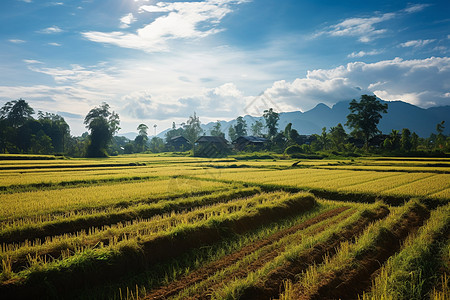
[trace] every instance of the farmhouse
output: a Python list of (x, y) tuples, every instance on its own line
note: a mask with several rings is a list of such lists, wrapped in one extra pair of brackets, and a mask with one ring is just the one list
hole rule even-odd
[(258, 149), (262, 148), (267, 141), (268, 141), (266, 138), (253, 136), (241, 136), (232, 142), (232, 143), (235, 149), (240, 151), (245, 149), (248, 146), (253, 146)]
[(190, 143), (185, 137), (181, 136), (177, 136), (173, 137), (167, 141), (166, 146), (168, 150), (179, 151), (183, 151), (191, 149), (191, 145)]
[(228, 142), (225, 138), (217, 136), (202, 136), (196, 140), (194, 147), (194, 156), (211, 157), (221, 157), (226, 155), (230, 152), (231, 148)]

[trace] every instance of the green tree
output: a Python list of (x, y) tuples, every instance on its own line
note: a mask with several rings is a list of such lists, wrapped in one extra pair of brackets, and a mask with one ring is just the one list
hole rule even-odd
[(442, 149), (443, 147), (444, 149), (445, 141), (445, 137), (443, 133), (445, 128), (444, 123), (445, 125), (445, 121), (442, 121), (436, 125), (436, 130), (438, 134), (437, 133), (436, 140), (436, 148)]
[(185, 136), (184, 130), (185, 124), (186, 123), (182, 123), (181, 126), (182, 127), (177, 128), (175, 122), (173, 122), (171, 130), (167, 131), (165, 135), (166, 142), (167, 142), (174, 137), (181, 136)]
[(377, 134), (382, 133), (378, 130), (377, 126), (379, 122), (382, 117), (381, 113), (387, 113), (388, 104), (384, 104), (377, 100), (375, 95), (371, 96), (369, 95), (362, 95), (358, 103), (354, 98), (350, 103), (349, 109), (351, 113), (347, 116), (347, 120), (346, 125), (354, 129), (353, 130), (352, 135), (357, 136), (361, 135), (365, 143), (366, 151), (368, 148), (369, 140)]
[(199, 118), (200, 117), (197, 117), (195, 112), (194, 111), (194, 115), (189, 117), (184, 127), (184, 131), (183, 133), (185, 138), (193, 145), (198, 138), (203, 132)]
[(337, 126), (331, 128), (330, 131), (329, 138), (331, 142), (333, 148), (339, 151), (340, 151), (344, 150), (344, 146), (346, 142), (347, 138), (347, 134), (341, 123), (338, 123)]
[(225, 138), (225, 134), (221, 131), (221, 124), (218, 120), (214, 125), (210, 132), (212, 136), (217, 136)]
[(47, 154), (52, 153), (54, 149), (52, 144), (52, 140), (48, 135), (47, 136), (43, 130), (40, 130), (36, 135), (32, 135), (31, 142), (31, 153), (38, 154)]
[(258, 120), (256, 120), (251, 126), (251, 131), (253, 136), (257, 136), (258, 137), (262, 136), (262, 132), (263, 126), (264, 126), (262, 122)]
[(284, 134), (286, 141), (287, 146), (296, 145), (297, 143), (297, 145), (301, 144), (302, 140), (302, 139), (297, 130), (292, 128), (292, 123), (287, 123), (289, 124), (285, 127)]
[(399, 131), (393, 129), (390, 134), (389, 137), (386, 138), (383, 143), (384, 148), (394, 151), (400, 149), (400, 144)]
[(65, 151), (65, 146), (66, 140), (70, 139), (70, 129), (69, 125), (65, 122), (64, 118), (59, 115), (50, 113), (44, 113), (40, 110), (38, 113), (38, 119), (42, 126), (43, 131), (51, 138), (52, 144), (54, 148), (54, 151), (61, 153)]
[(289, 142), (293, 141), (291, 139), (292, 126), (292, 123), (288, 123), (285, 128), (284, 133), (284, 135), (288, 142)]
[(106, 150), (109, 143), (110, 143), (113, 136), (120, 128), (119, 126), (120, 122), (118, 114), (114, 112), (109, 112), (109, 105), (104, 101), (101, 106), (91, 109), (84, 119), (84, 123), (86, 127), (90, 132), (89, 143), (87, 150), (87, 157), (103, 157), (107, 156)]
[(148, 136), (148, 126), (142, 123), (139, 126), (138, 124), (137, 131), (138, 129), (138, 134), (141, 136)]
[(20, 99), (18, 100), (14, 100), (10, 102), (5, 103), (5, 104), (0, 110), (0, 118), (6, 119), (10, 126), (17, 128), (23, 125), (27, 120), (32, 119), (32, 114), (34, 114), (34, 111), (24, 99)]
[(150, 151), (154, 153), (159, 153), (164, 151), (165, 147), (164, 140), (161, 138), (157, 137), (153, 137), (150, 142)]
[(279, 114), (276, 112), (271, 108), (269, 110), (265, 110), (263, 116), (265, 120), (266, 126), (268, 129), (268, 134), (269, 138), (273, 138), (277, 133), (278, 128)]
[(236, 133), (236, 131), (234, 127), (235, 126), (230, 126), (228, 131), (228, 135), (231, 141), (233, 141), (237, 139), (238, 137)]
[(34, 111), (25, 100), (21, 99), (6, 102), (0, 110), (0, 142), (1, 152), (6, 153), (6, 152), (15, 153), (24, 152), (28, 151), (31, 144), (31, 136), (42, 128), (33, 128), (29, 125), (37, 125), (29, 123), (28, 126), (24, 126), (27, 122), (34, 121), (32, 115)]
[(412, 147), (411, 138), (411, 133), (409, 129), (408, 128), (404, 128), (402, 131), (400, 142), (401, 146), (401, 149), (404, 151), (410, 151)]
[(419, 145), (419, 137), (414, 131), (411, 135), (411, 149), (414, 151), (416, 151)]
[(244, 136), (248, 135), (247, 134), (247, 124), (245, 120), (244, 120), (242, 116), (239, 116), (236, 120), (236, 125), (234, 126), (237, 137)]
[(326, 127), (324, 127), (323, 126), (321, 135), (318, 136), (318, 142), (321, 146), (323, 151), (324, 150), (328, 150), (329, 148), (330, 140), (326, 131)]
[(137, 152), (142, 152), (146, 150), (146, 146), (148, 141), (148, 133), (147, 135), (148, 126), (144, 124), (140, 124), (137, 128), (137, 129), (139, 132), (134, 141), (135, 145), (135, 150), (136, 148)]

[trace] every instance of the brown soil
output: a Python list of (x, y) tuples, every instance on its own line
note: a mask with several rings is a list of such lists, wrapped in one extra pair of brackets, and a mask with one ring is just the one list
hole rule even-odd
[(415, 206), (406, 214), (389, 230), (382, 230), (377, 238), (375, 247), (356, 257), (356, 267), (349, 267), (334, 273), (328, 275), (319, 286), (315, 294), (298, 297), (301, 299), (358, 299), (358, 295), (362, 294), (362, 292), (370, 287), (372, 276), (390, 256), (400, 250), (401, 244), (409, 234), (417, 230), (429, 216), (429, 211), (420, 205)]
[(157, 289), (148, 294), (145, 299), (164, 299), (175, 294), (191, 285), (206, 279), (221, 269), (223, 269), (233, 264), (244, 257), (263, 247), (275, 242), (279, 240), (283, 237), (290, 234), (303, 229), (320, 222), (328, 218), (335, 216), (350, 208), (348, 207), (341, 207), (326, 212), (320, 215), (295, 226), (285, 229), (255, 243), (249, 245), (236, 252), (226, 256), (203, 267), (183, 277), (179, 280)]
[(284, 265), (270, 272), (265, 281), (249, 288), (243, 292), (241, 299), (271, 299), (278, 296), (282, 289), (283, 281), (288, 280), (295, 281), (297, 275), (307, 269), (309, 265), (316, 263), (317, 264), (323, 261), (325, 254), (331, 256), (335, 254), (337, 248), (341, 242), (352, 239), (361, 234), (367, 225), (372, 222), (384, 218), (389, 214), (389, 210), (385, 207), (381, 207), (373, 213), (365, 213), (361, 218), (351, 225), (346, 227), (343, 231), (338, 234), (333, 234), (328, 240), (316, 245), (293, 261), (289, 261)]

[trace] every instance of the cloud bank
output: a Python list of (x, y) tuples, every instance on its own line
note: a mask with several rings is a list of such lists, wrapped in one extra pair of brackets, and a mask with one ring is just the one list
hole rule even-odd
[(356, 98), (365, 93), (373, 93), (386, 101), (401, 100), (422, 107), (427, 107), (439, 105), (448, 105), (450, 100), (449, 94), (450, 86), (450, 57), (432, 57), (427, 59), (405, 60), (399, 58), (371, 63), (355, 62), (332, 69), (308, 71), (306, 78), (297, 78), (293, 82), (279, 81), (275, 82), (272, 87), (266, 90), (266, 94), (276, 101), (286, 104), (293, 108), (298, 108), (302, 110), (308, 110), (320, 101), (331, 105), (338, 101)]
[[(34, 108), (49, 111), (69, 111), (74, 114), (85, 115), (90, 109), (103, 101), (107, 101), (115, 111), (119, 113), (123, 122), (121, 127), (129, 131), (134, 130), (137, 120), (144, 122), (156, 122), (169, 126), (174, 120), (184, 120), (195, 111), (201, 118), (203, 122), (227, 119), (273, 107), (280, 111), (309, 110), (321, 102), (330, 105), (343, 100), (357, 99), (363, 94), (375, 94), (383, 100), (401, 100), (424, 108), (439, 105), (448, 105), (450, 101), (450, 57), (432, 57), (424, 59), (406, 60), (399, 58), (371, 63), (353, 62), (330, 69), (319, 69), (308, 71), (305, 77), (299, 77), (292, 81), (279, 80), (262, 90), (266, 107), (250, 107), (254, 102), (258, 95), (248, 92), (252, 83), (231, 74), (225, 82), (214, 80), (215, 87), (206, 87), (200, 75), (189, 74), (183, 70), (178, 73), (170, 72), (164, 75), (156, 65), (135, 64), (129, 63), (120, 68), (100, 64), (96, 66), (86, 67), (74, 65), (69, 68), (49, 68), (39, 61), (25, 60), (31, 71), (50, 76), (54, 79), (55, 85), (15, 86), (0, 86), (0, 99), (14, 99), (21, 97), (29, 101)], [(179, 78), (178, 74), (188, 74), (188, 78)], [(168, 67), (163, 60), (161, 70)], [(164, 85), (170, 77), (174, 82)], [(229, 68), (235, 69), (237, 62)], [(83, 130), (78, 123), (79, 128), (76, 133)], [(250, 66), (241, 66), (244, 70)], [(180, 89), (172, 89), (176, 85)], [(198, 74), (208, 73), (203, 71)]]

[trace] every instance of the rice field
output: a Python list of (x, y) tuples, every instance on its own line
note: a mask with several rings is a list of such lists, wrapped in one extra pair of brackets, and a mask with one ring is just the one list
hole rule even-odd
[(347, 160), (244, 159), (240, 158), (210, 159), (177, 156), (133, 155), (101, 159), (66, 159), (48, 156), (0, 156), (0, 258), (2, 262), (0, 277), (0, 294), (2, 299), (315, 299), (448, 299), (450, 215), (450, 159), (394, 158), (362, 158)]

